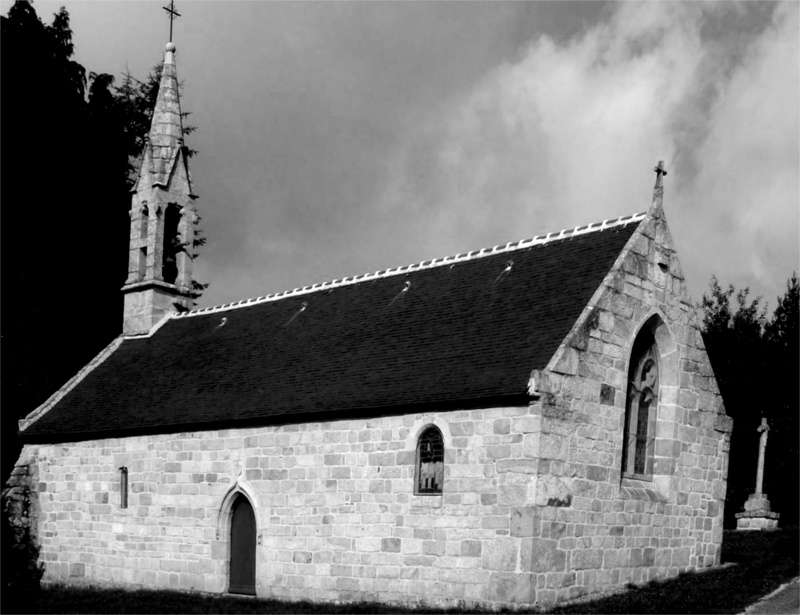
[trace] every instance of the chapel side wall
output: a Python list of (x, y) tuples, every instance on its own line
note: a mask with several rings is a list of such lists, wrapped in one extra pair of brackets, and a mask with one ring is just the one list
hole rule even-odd
[[(45, 581), (129, 585), (215, 592), (228, 591), (228, 519), (219, 517), (234, 488), (252, 496), (258, 526), (257, 595), (294, 599), (456, 603), (460, 600), (489, 605), (531, 604), (535, 598), (531, 585), (532, 539), (537, 521), (534, 506), (536, 461), (529, 456), (538, 433), (539, 419), (525, 406), (190, 433), (123, 438), (39, 446), (41, 559), (46, 563)], [(414, 496), (413, 491), (416, 438), (428, 423), (440, 427), (446, 446), (444, 496)], [(119, 467), (128, 467), (129, 508), (119, 508)]]
[[(541, 422), (536, 503), (541, 507), (541, 529), (534, 542), (537, 597), (541, 603), (560, 600), (719, 564), (730, 433), (733, 422), (726, 416), (672, 245), (664, 220), (657, 217), (644, 220), (622, 260), (622, 268), (608, 276), (595, 304), (545, 372), (537, 374), (541, 398), (531, 409)], [(657, 415), (653, 481), (635, 480), (621, 476), (628, 366), (634, 337), (653, 315), (665, 323), (655, 335), (660, 354), (660, 395)]]

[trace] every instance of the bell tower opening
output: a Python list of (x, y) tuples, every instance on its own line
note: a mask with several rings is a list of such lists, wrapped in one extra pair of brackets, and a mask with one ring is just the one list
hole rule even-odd
[(175, 284), (178, 276), (178, 254), (183, 250), (183, 246), (179, 232), (180, 213), (176, 204), (172, 203), (167, 207), (164, 219), (162, 276), (165, 282), (169, 284)]
[(149, 232), (149, 209), (145, 204), (141, 209), (139, 215), (139, 245), (137, 277), (136, 280), (141, 282), (145, 278), (147, 270), (147, 255), (148, 251), (147, 244)]

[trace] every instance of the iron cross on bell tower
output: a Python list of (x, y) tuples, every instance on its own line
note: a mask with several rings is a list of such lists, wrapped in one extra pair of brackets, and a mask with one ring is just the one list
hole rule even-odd
[(169, 14), (170, 25), (169, 42), (172, 42), (173, 38), (173, 23), (175, 19), (181, 16), (174, 8), (174, 0), (171, 1), (169, 6), (161, 7)]

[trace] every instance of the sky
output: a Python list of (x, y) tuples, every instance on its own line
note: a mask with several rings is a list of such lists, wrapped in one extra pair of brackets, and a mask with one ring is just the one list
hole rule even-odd
[[(748, 286), (773, 307), (800, 263), (800, 4), (796, 2), (259, 2), (178, 0), (174, 35), (178, 75), (184, 86), (181, 104), (198, 130), (186, 138), (189, 146), (200, 151), (190, 164), (207, 243), (195, 265), (196, 278), (211, 285), (198, 304), (205, 307), (478, 249), (646, 210), (651, 202), (656, 161), (665, 160), (665, 210), (692, 298), (698, 302), (714, 273), (724, 285)], [(161, 1), (37, 1), (33, 5), (47, 24), (62, 3), (70, 12), (77, 59), (89, 71), (141, 76), (161, 60), (170, 25)], [(0, 1), (4, 15), (12, 1)]]

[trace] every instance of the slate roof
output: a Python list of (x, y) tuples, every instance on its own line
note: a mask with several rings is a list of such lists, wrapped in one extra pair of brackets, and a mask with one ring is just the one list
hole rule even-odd
[(639, 215), (483, 251), (217, 308), (200, 310), (169, 319), (149, 337), (128, 338), (21, 433), (27, 441), (64, 441), (140, 433), (169, 432), (280, 421), (328, 419), (361, 413), (379, 413), (464, 406), (526, 397), (531, 370), (545, 367), (603, 280), (643, 217)]

